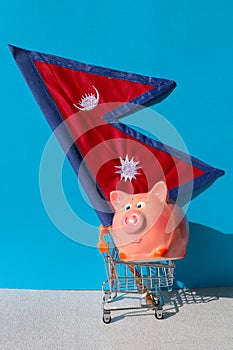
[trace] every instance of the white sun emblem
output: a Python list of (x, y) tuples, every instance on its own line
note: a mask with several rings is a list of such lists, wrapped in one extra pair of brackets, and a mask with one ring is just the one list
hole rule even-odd
[(132, 179), (136, 179), (136, 175), (140, 174), (138, 171), (138, 169), (142, 167), (138, 166), (139, 161), (137, 162), (134, 161), (134, 157), (130, 158), (132, 159), (130, 161), (128, 156), (127, 154), (125, 159), (124, 161), (120, 156), (120, 160), (121, 164), (120, 166), (114, 166), (119, 169), (119, 170), (115, 172), (121, 175), (121, 180), (124, 179), (126, 183), (128, 179), (131, 183)]
[(97, 106), (99, 102), (99, 98), (100, 98), (98, 90), (97, 90), (94, 85), (93, 87), (96, 92), (96, 98), (94, 94), (91, 94), (93, 93), (83, 95), (81, 99), (79, 100), (78, 105), (74, 104), (73, 105), (78, 109), (84, 111), (88, 111), (93, 109)]

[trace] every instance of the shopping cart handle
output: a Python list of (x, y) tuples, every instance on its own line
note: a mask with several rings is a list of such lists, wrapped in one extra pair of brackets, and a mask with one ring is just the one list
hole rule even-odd
[(101, 253), (110, 252), (109, 249), (109, 247), (107, 243), (103, 240), (103, 236), (107, 234), (109, 234), (109, 228), (103, 225), (100, 225), (99, 228), (99, 233), (100, 231), (99, 237), (98, 248), (100, 252)]

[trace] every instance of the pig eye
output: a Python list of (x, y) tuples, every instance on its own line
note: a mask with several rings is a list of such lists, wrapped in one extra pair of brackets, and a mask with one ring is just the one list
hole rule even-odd
[(133, 204), (128, 204), (125, 206), (125, 210), (127, 210), (131, 209), (132, 205)]
[(143, 208), (145, 206), (145, 202), (141, 201), (142, 202), (138, 202), (136, 206), (138, 208)]

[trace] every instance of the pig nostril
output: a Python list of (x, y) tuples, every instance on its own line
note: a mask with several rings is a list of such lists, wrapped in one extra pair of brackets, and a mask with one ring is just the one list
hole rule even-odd
[(135, 224), (137, 223), (139, 219), (138, 215), (134, 214), (130, 215), (125, 218), (125, 224)]

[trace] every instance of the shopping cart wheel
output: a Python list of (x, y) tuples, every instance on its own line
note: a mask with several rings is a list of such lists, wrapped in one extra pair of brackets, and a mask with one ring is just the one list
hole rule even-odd
[(108, 312), (104, 311), (103, 316), (103, 321), (105, 324), (109, 324), (111, 321), (111, 316), (110, 312)]
[(155, 309), (155, 317), (158, 319), (162, 319), (163, 317), (163, 311), (162, 307), (159, 307)]

